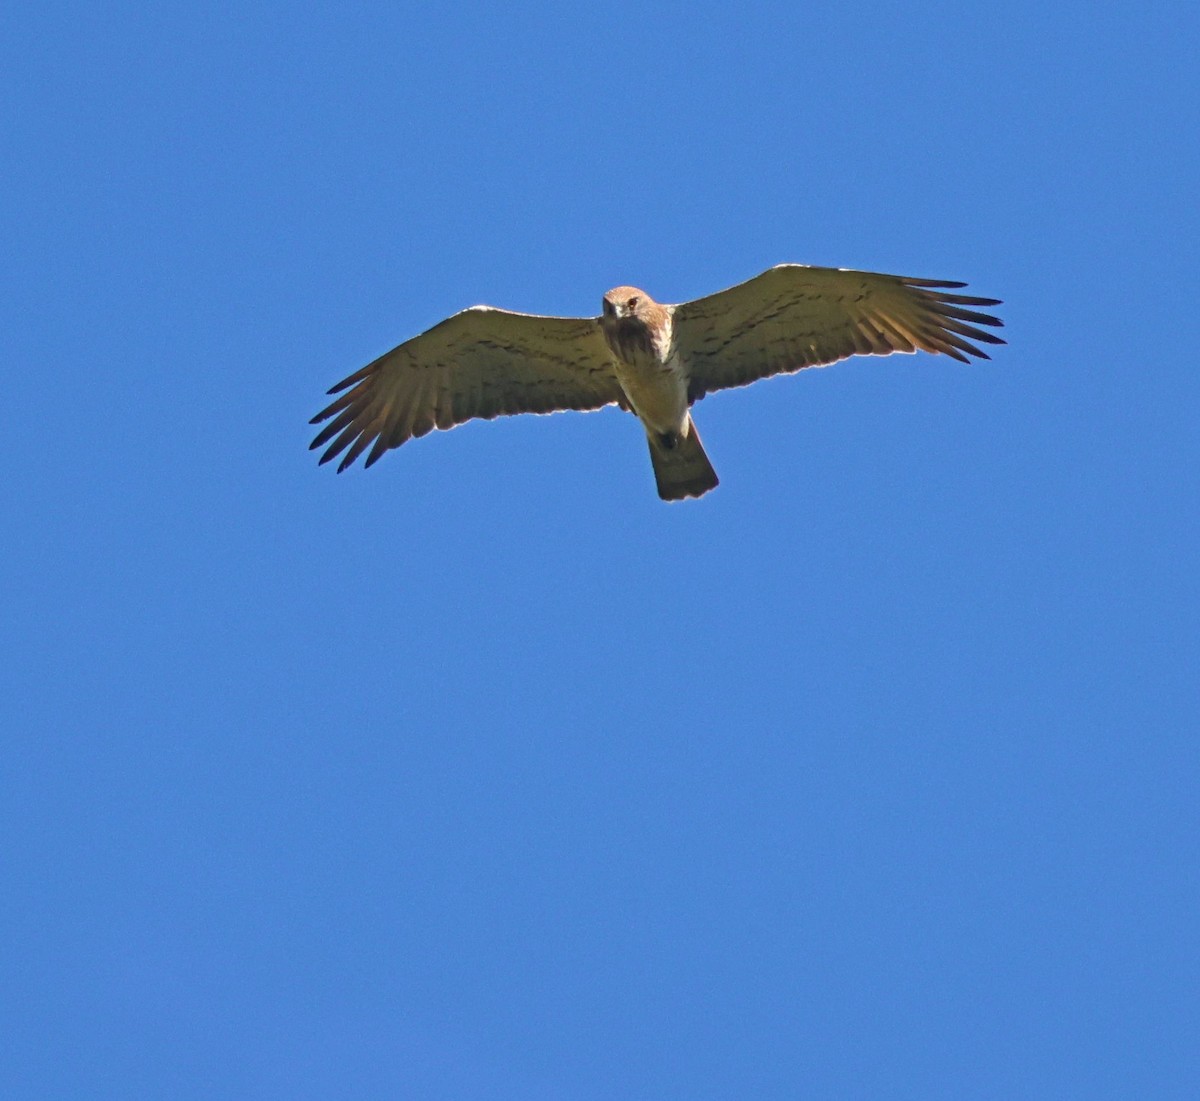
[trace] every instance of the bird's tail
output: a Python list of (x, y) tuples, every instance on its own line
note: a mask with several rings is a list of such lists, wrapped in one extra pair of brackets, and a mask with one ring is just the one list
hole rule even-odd
[(648, 435), (650, 453), (660, 498), (670, 500), (701, 496), (718, 485), (718, 478), (705, 452), (694, 423), (689, 415), (685, 434), (659, 435), (653, 432)]

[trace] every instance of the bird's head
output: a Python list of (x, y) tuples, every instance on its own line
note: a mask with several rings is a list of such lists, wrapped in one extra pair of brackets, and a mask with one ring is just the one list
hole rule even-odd
[(603, 296), (601, 319), (612, 323), (623, 320), (635, 319), (645, 322), (657, 307), (657, 303), (642, 291), (637, 288), (629, 286), (620, 286), (609, 291)]
[(661, 305), (637, 288), (629, 286), (620, 286), (609, 291), (602, 300), (602, 312), (599, 323), (610, 348), (618, 360), (629, 362), (644, 360), (664, 361), (669, 353), (671, 338), (671, 317), (669, 308)]

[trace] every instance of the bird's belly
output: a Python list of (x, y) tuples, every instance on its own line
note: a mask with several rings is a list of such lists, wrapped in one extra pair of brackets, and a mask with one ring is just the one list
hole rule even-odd
[(617, 377), (634, 411), (647, 427), (658, 433), (681, 432), (687, 417), (687, 385), (682, 373), (675, 362), (662, 363), (656, 361), (631, 363), (618, 361), (616, 365)]

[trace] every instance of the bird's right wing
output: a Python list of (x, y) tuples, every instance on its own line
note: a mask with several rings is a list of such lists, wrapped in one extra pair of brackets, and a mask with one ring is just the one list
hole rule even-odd
[(370, 467), (384, 452), (433, 429), (446, 429), (474, 418), (490, 419), (501, 415), (595, 409), (624, 400), (603, 335), (596, 319), (544, 317), (480, 306), (464, 310), (396, 348), (334, 386), (328, 393), (341, 395), (312, 420), (313, 425), (328, 421), (310, 445), (313, 449), (328, 445), (319, 462), (326, 463), (345, 451), (339, 473), (370, 446), (365, 465)]

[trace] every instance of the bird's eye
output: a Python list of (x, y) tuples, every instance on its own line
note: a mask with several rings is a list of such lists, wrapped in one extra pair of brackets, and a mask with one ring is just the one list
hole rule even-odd
[(626, 304), (628, 310), (635, 310), (640, 300), (635, 296), (630, 298), (629, 298)]

